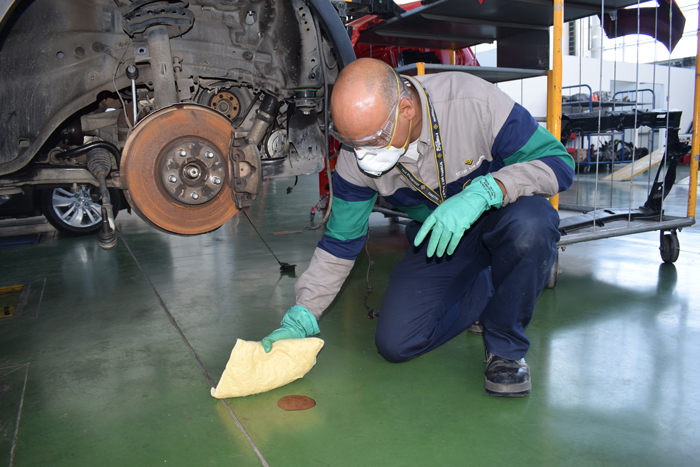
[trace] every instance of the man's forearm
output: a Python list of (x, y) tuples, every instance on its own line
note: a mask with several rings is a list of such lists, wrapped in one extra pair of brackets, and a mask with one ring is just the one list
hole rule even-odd
[(296, 305), (304, 306), (318, 319), (334, 299), (354, 265), (354, 261), (338, 258), (324, 250), (316, 248), (308, 269), (300, 276), (295, 285)]
[(503, 202), (504, 206), (515, 201), (522, 196), (530, 196), (536, 194), (546, 196), (553, 196), (558, 193), (559, 185), (557, 178), (553, 171), (542, 161), (534, 160), (515, 164), (504, 167), (492, 174), (497, 183), (502, 187), (504, 193)]
[(505, 186), (504, 187), (503, 183), (496, 179), (494, 179), (501, 190), (503, 194), (504, 199), (505, 198), (507, 193)]

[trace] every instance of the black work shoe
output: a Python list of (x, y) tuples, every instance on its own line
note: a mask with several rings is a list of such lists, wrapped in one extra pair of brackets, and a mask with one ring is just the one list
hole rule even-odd
[(483, 325), (478, 321), (477, 320), (474, 324), (470, 325), (467, 329), (468, 332), (473, 334), (482, 335), (483, 333)]
[(493, 396), (508, 397), (521, 397), (529, 395), (531, 391), (531, 381), (529, 367), (523, 358), (519, 360), (508, 360), (495, 355), (487, 351), (486, 354), (487, 360), (485, 374), (485, 389), (488, 394)]

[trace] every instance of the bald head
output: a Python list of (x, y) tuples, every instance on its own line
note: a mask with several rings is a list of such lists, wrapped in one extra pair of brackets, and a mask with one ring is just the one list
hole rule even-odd
[(334, 86), (331, 98), (331, 112), (335, 126), (343, 136), (355, 138), (366, 136), (378, 130), (385, 121), (389, 112), (398, 99), (398, 93), (396, 75), (390, 66), (383, 62), (369, 58), (361, 58), (351, 63), (342, 70)]

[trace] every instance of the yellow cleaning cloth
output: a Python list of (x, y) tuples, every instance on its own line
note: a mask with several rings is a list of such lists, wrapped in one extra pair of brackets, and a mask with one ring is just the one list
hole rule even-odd
[(237, 340), (223, 374), (216, 388), (211, 389), (212, 396), (219, 399), (245, 396), (265, 392), (285, 385), (304, 376), (316, 364), (316, 357), (324, 344), (323, 340), (315, 338), (281, 340), (273, 344), (270, 353), (265, 353), (261, 342)]

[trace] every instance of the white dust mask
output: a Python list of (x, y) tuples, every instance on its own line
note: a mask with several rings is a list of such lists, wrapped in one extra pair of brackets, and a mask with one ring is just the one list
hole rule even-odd
[(362, 171), (371, 176), (378, 177), (390, 170), (395, 166), (401, 156), (406, 152), (406, 148), (396, 148), (391, 146), (386, 148), (374, 149), (355, 148), (355, 153), (357, 158), (358, 165)]
[(409, 126), (409, 130), (406, 142), (401, 148), (397, 148), (390, 145), (384, 148), (354, 148), (359, 168), (365, 173), (373, 177), (379, 177), (393, 168), (397, 163), (400, 157), (406, 153), (410, 140), (410, 130), (412, 125), (412, 121)]

